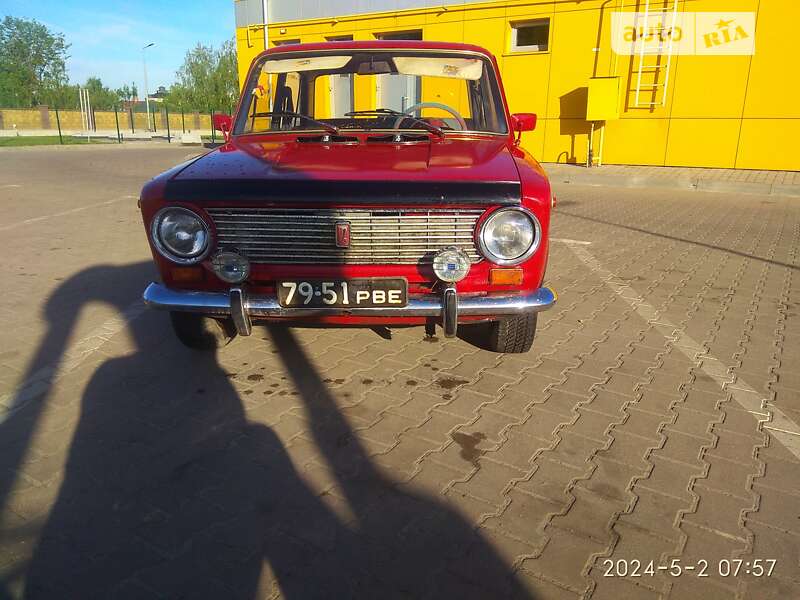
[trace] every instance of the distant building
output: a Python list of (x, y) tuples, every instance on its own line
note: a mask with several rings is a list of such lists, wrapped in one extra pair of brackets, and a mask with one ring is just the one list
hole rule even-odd
[[(144, 99), (139, 99), (138, 97), (131, 100), (122, 101), (122, 108), (127, 111), (131, 109), (135, 112), (146, 112), (146, 103)], [(168, 92), (165, 86), (159, 86), (156, 92), (148, 95), (150, 102), (164, 102)]]
[(168, 93), (167, 89), (163, 86), (159, 86), (156, 92), (149, 94), (149, 99), (152, 101), (163, 102), (166, 97)]
[[(791, 74), (791, 55), (800, 17), (800, 3), (796, 0), (739, 0), (735, 2), (662, 0), (493, 0), (238, 0), (234, 2), (240, 83), (244, 85), (250, 63), (264, 48), (292, 42), (319, 42), (339, 40), (410, 39), (473, 43), (486, 48), (498, 58), (511, 111), (539, 113), (539, 127), (524, 135), (523, 146), (541, 161), (586, 163), (589, 146), (604, 163), (788, 170), (800, 170), (800, 155), (796, 150), (800, 132), (800, 79)], [(355, 106), (368, 106), (376, 90), (354, 90)]]

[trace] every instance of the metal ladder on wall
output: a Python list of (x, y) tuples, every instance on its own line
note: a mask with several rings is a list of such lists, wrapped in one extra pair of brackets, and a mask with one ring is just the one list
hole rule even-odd
[[(659, 2), (663, 1), (663, 8), (651, 11), (650, 0), (643, 0), (644, 10), (637, 18), (635, 30), (637, 37), (641, 31), (644, 35), (634, 59), (636, 75), (635, 97), (633, 106), (637, 108), (649, 108), (665, 105), (670, 79), (670, 71), (674, 47), (673, 34), (677, 20), (679, 0), (656, 0)], [(658, 44), (654, 46), (646, 44), (646, 40), (651, 34), (659, 36)], [(650, 23), (653, 18), (660, 18), (659, 26), (651, 29)], [(669, 17), (670, 23), (667, 28), (666, 24)]]

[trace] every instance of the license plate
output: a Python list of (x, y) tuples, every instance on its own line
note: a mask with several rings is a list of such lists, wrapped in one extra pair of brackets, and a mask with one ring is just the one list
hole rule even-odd
[(351, 307), (356, 308), (387, 307), (404, 307), (407, 303), (407, 281), (403, 279), (378, 278), (378, 279), (324, 280), (293, 280), (277, 282), (277, 292), (279, 304), (283, 307), (306, 308)]

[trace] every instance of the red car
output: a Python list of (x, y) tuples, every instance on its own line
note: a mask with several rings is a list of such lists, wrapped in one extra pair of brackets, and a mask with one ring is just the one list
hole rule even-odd
[(509, 114), (495, 58), (484, 49), (471, 45), (410, 41), (359, 41), (279, 46), (260, 54), (251, 66), (235, 116), (215, 115), (215, 127), (224, 133), (225, 145), (160, 175), (144, 186), (140, 203), (145, 227), (163, 283), (153, 283), (143, 292), (147, 305), (169, 311), (176, 334), (187, 347), (212, 349), (238, 335), (249, 335), (253, 322), (279, 322), (299, 326), (425, 327), (430, 336), (438, 323), (449, 338), (459, 329), (478, 345), (497, 352), (526, 352), (533, 343), (538, 312), (553, 306), (556, 294), (543, 284), (548, 254), (548, 230), (553, 199), (548, 179), (537, 161), (519, 146), (521, 132), (535, 129), (535, 114)]

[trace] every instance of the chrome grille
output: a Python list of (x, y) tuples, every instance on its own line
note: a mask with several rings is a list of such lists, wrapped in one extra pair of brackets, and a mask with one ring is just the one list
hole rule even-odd
[[(474, 264), (482, 259), (474, 243), (475, 224), (484, 210), (364, 209), (274, 209), (252, 208), (211, 208), (206, 210), (214, 221), (217, 232), (217, 247), (234, 248), (256, 263), (287, 263), (404, 264), (431, 263), (433, 254), (444, 247), (455, 246), (463, 250)], [(342, 221), (350, 222), (351, 241), (349, 248), (337, 248), (336, 243), (335, 224)]]

